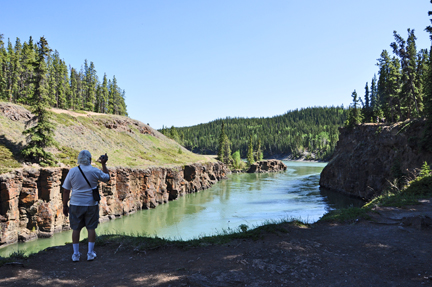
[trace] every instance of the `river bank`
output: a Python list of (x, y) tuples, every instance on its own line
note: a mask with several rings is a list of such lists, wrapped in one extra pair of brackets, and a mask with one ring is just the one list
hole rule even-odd
[[(235, 229), (242, 225), (247, 225), (249, 229), (273, 220), (288, 219), (294, 218), (309, 223), (315, 222), (330, 210), (345, 208), (351, 206), (363, 206), (362, 201), (325, 190), (320, 190), (318, 185), (320, 173), (325, 163), (285, 162), (287, 166), (287, 172), (242, 174), (230, 174), (227, 180), (221, 181), (204, 191), (196, 193), (188, 193), (174, 200), (151, 209), (138, 210), (132, 214), (107, 221), (99, 225), (97, 234), (146, 234), (163, 238), (174, 238), (188, 240), (201, 237), (205, 235), (217, 234), (225, 230)], [(21, 252), (27, 255), (54, 246), (63, 245), (71, 240), (71, 231), (64, 231), (47, 238), (42, 238), (29, 242), (21, 242), (0, 248), (0, 257), (7, 257), (14, 252)], [(82, 235), (84, 240), (86, 234), (85, 229)]]
[[(74, 286), (78, 285), (91, 286), (279, 286), (414, 286), (432, 284), (432, 259), (430, 255), (432, 240), (432, 229), (414, 225), (402, 220), (397, 214), (415, 218), (431, 209), (431, 198), (418, 205), (404, 208), (379, 208), (374, 211), (374, 220), (359, 218), (352, 223), (319, 222), (308, 226), (300, 224), (284, 223), (259, 229), (259, 233), (252, 236), (248, 231), (236, 238), (217, 245), (202, 241), (184, 245), (143, 243), (140, 239), (123, 237), (106, 237), (97, 241), (98, 258), (90, 263), (84, 260), (76, 263), (70, 261), (71, 245), (50, 248), (26, 259), (15, 258), (15, 263), (0, 267), (0, 286), (32, 285), (37, 286)], [(85, 244), (81, 244), (81, 251), (84, 255), (87, 250)]]
[[(24, 242), (41, 238), (51, 237), (55, 233), (70, 229), (69, 219), (62, 214), (61, 185), (68, 172), (69, 168), (46, 168), (17, 169), (14, 171), (0, 176), (0, 192), (1, 196), (0, 215), (0, 245), (6, 245), (20, 241)], [(107, 183), (100, 183), (101, 199), (100, 204), (100, 221), (103, 222), (136, 212), (138, 210), (152, 208), (178, 198), (188, 193), (194, 193), (208, 188), (225, 177), (229, 172), (224, 164), (218, 162), (211, 162), (207, 163), (197, 163), (180, 167), (136, 169), (128, 168), (109, 168), (111, 180)]]

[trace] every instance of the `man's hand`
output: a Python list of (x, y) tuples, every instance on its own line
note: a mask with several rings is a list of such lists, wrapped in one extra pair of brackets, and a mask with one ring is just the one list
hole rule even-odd
[(67, 218), (69, 213), (69, 208), (66, 204), (66, 206), (63, 206), (63, 213)]
[(101, 155), (98, 160), (101, 164), (106, 164), (107, 160), (108, 162), (108, 157), (106, 152), (105, 155)]

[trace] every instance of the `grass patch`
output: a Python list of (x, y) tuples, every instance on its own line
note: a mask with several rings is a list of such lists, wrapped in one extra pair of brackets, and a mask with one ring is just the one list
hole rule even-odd
[[(109, 158), (108, 166), (115, 167), (146, 168), (153, 166), (168, 167), (180, 166), (200, 162), (208, 162), (213, 160), (201, 155), (197, 155), (182, 148), (175, 142), (158, 134), (154, 136), (146, 134), (141, 134), (138, 128), (130, 123), (131, 119), (126, 117), (113, 115), (96, 115), (86, 116), (86, 111), (73, 111), (73, 114), (63, 113), (52, 113), (53, 121), (56, 125), (55, 139), (58, 143), (55, 152), (51, 150), (58, 161), (66, 165), (75, 166), (78, 152), (83, 149), (89, 150), (95, 159), (108, 152)], [(4, 139), (0, 138), (0, 145), (4, 145), (12, 154), (0, 156), (0, 172), (7, 172), (21, 166), (19, 153), (22, 143), (25, 143), (25, 138), (22, 132), (25, 128), (24, 122), (10, 120), (0, 114), (0, 129), (5, 133)], [(106, 128), (106, 123), (110, 122), (119, 123), (119, 128), (115, 129)], [(84, 115), (84, 116), (76, 116), (76, 112)], [(126, 126), (122, 128), (121, 124), (126, 122)]]
[(331, 211), (323, 216), (320, 220), (322, 222), (332, 222), (351, 223), (355, 222), (360, 218), (369, 220), (370, 218), (371, 217), (367, 214), (370, 210), (370, 208), (366, 208), (350, 207), (350, 208), (335, 210)]
[(75, 117), (70, 115), (66, 113), (52, 113), (52, 117), (54, 121), (58, 124), (60, 124), (68, 127), (71, 126), (75, 125), (77, 121)]
[(65, 146), (63, 146), (59, 148), (60, 153), (59, 153), (55, 155), (58, 161), (66, 165), (73, 166), (75, 166), (77, 163), (77, 158), (79, 153), (80, 152), (72, 148)]
[(166, 239), (156, 236), (152, 237), (146, 234), (107, 234), (99, 236), (96, 241), (98, 245), (118, 244), (119, 245), (118, 249), (122, 248), (132, 248), (135, 250), (151, 250), (169, 246), (173, 246), (185, 249), (193, 248), (203, 246), (227, 244), (236, 239), (246, 239), (257, 240), (262, 238), (267, 234), (274, 233), (272, 234), (288, 233), (288, 230), (284, 227), (286, 223), (297, 227), (301, 223), (302, 227), (308, 225), (295, 220), (291, 221), (283, 220), (278, 221), (269, 221), (260, 226), (250, 229), (247, 225), (241, 224), (237, 229), (224, 229), (215, 235), (205, 236), (189, 240), (173, 239)]
[(0, 174), (9, 172), (15, 168), (17, 168), (21, 167), (21, 165), (16, 159), (14, 155), (8, 148), (1, 144), (0, 145)]
[(401, 190), (388, 191), (381, 195), (376, 197), (362, 207), (360, 208), (350, 208), (331, 211), (322, 217), (320, 221), (351, 223), (361, 218), (366, 219), (370, 219), (369, 212), (371, 212), (373, 207), (396, 207), (401, 208), (405, 206), (419, 204), (419, 200), (422, 199), (432, 197), (432, 174), (428, 174), (417, 178), (410, 182), (409, 182), (407, 187), (405, 187)]
[(393, 192), (387, 192), (375, 198), (365, 205), (366, 208), (375, 206), (396, 207), (401, 207), (409, 205), (414, 205), (419, 204), (419, 200), (422, 199), (427, 198), (432, 196), (432, 174), (417, 177), (417, 178), (409, 182), (407, 187), (405, 187), (401, 190), (396, 190)]

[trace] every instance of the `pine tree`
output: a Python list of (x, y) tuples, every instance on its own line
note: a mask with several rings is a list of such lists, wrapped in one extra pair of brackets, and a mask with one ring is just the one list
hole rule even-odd
[[(425, 75), (424, 86), (425, 93), (424, 94), (424, 113), (426, 117), (426, 121), (424, 133), (421, 142), (422, 149), (432, 152), (432, 45), (431, 45), (429, 58), (427, 63), (428, 67), (427, 71)], [(425, 30), (430, 34), (430, 38), (432, 42), (432, 26), (428, 26)], [(432, 11), (429, 11), (428, 14), (430, 16), (432, 15)], [(430, 20), (432, 24), (432, 19), (430, 19)]]
[(35, 46), (31, 36), (28, 43), (24, 42), (23, 46), (22, 55), (22, 65), (23, 69), (22, 82), (23, 87), (21, 89), (21, 94), (19, 98), (18, 102), (23, 103), (27, 103), (33, 92), (34, 86), (31, 80), (32, 80), (34, 69), (33, 63), (34, 63), (36, 55)]
[(225, 150), (225, 146), (224, 142), (226, 137), (225, 131), (224, 122), (222, 121), (221, 131), (219, 136), (218, 147), (218, 151), (217, 155), (218, 155), (217, 159), (222, 162), (226, 161), (224, 160)]
[(249, 142), (247, 154), (247, 163), (250, 165), (254, 164), (255, 162), (253, 154), (253, 150), (252, 135), (250, 135), (249, 140)]
[(357, 94), (355, 90), (354, 90), (352, 94), (353, 101), (350, 107), (349, 115), (345, 126), (352, 127), (361, 123), (362, 122), (362, 118), (359, 106), (359, 103), (360, 101)]
[(387, 51), (388, 50), (383, 50), (378, 60), (377, 66), (379, 66), (379, 73), (378, 71), (379, 76), (377, 86), (377, 97), (380, 101), (376, 104), (380, 106), (386, 119), (390, 119), (390, 112), (389, 101), (388, 88), (389, 68), (391, 60)]
[(378, 95), (377, 80), (376, 75), (373, 76), (371, 83), (370, 96), (371, 106), (371, 110), (373, 121), (375, 121), (376, 117), (381, 118), (382, 116), (382, 112), (380, 104), (380, 100)]
[(108, 112), (107, 108), (108, 104), (109, 91), (108, 90), (108, 84), (106, 74), (104, 74), (102, 85), (101, 96), (101, 105), (100, 109), (102, 113), (106, 113)]
[(3, 38), (4, 38), (3, 34), (0, 34), (0, 100), (5, 100), (7, 99), (7, 95), (6, 74), (6, 59), (7, 53), (5, 47), (4, 49), (4, 45)]
[(386, 85), (386, 94), (384, 98), (386, 102), (387, 107), (387, 111), (389, 111), (389, 117), (391, 118), (391, 122), (400, 121), (403, 117), (403, 110), (404, 110), (401, 99), (402, 77), (400, 67), (400, 61), (395, 57), (393, 57), (390, 62), (389, 65), (388, 77)]
[(263, 154), (261, 148), (261, 141), (259, 138), (258, 143), (257, 150), (255, 156), (256, 161), (261, 161), (263, 158)]
[(69, 92), (70, 90), (69, 98), (68, 103), (69, 101), (69, 107), (73, 110), (77, 109), (78, 104), (77, 103), (78, 86), (77, 79), (78, 75), (75, 69), (71, 67), (70, 70), (70, 83)]
[(401, 114), (404, 119), (412, 117), (413, 110), (415, 116), (420, 114), (419, 103), (421, 101), (418, 87), (416, 86), (417, 56), (416, 46), (415, 42), (416, 38), (414, 34), (414, 30), (408, 29), (408, 38), (406, 42), (395, 30), (394, 33), (395, 41), (391, 45), (394, 53), (400, 58), (402, 71), (402, 85), (400, 98), (401, 102)]
[(370, 97), (369, 87), (367, 81), (365, 87), (364, 105), (362, 109), (362, 114), (364, 123), (365, 122), (369, 122), (371, 121), (372, 113), (371, 115)]
[(37, 59), (34, 63), (35, 68), (33, 81), (35, 88), (34, 92), (29, 102), (34, 118), (30, 121), (36, 124), (23, 132), (27, 137), (27, 145), (23, 148), (22, 153), (24, 157), (37, 162), (44, 166), (47, 165), (51, 165), (55, 162), (52, 154), (44, 150), (46, 148), (55, 144), (54, 135), (54, 124), (50, 121), (51, 117), (51, 113), (48, 111), (49, 105), (49, 99), (46, 86), (47, 86), (47, 71), (46, 58), (48, 57), (50, 50), (47, 42), (45, 38), (41, 37), (38, 43)]
[(23, 71), (21, 62), (22, 54), (22, 46), (19, 38), (17, 38), (16, 41), (14, 49), (14, 55), (12, 59), (12, 70), (13, 70), (11, 75), (12, 77), (11, 81), (12, 83), (11, 87), (12, 91), (11, 92), (11, 97), (12, 95), (11, 101), (16, 102), (18, 102), (21, 93), (21, 89), (19, 88), (23, 88), (22, 77)]
[(93, 62), (90, 62), (90, 66), (87, 66), (87, 60), (85, 60), (85, 102), (86, 102), (85, 106), (85, 110), (92, 111), (94, 111), (95, 107), (96, 92), (97, 78), (95, 67)]

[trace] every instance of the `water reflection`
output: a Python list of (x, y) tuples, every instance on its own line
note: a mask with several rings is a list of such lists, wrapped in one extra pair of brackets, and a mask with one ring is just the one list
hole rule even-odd
[(360, 207), (364, 205), (365, 203), (364, 201), (360, 199), (347, 196), (341, 196), (341, 194), (331, 190), (324, 188), (320, 188), (320, 194), (325, 198), (328, 203), (330, 208), (333, 209), (340, 209), (352, 206), (353, 207)]
[[(319, 174), (326, 164), (320, 163), (286, 162), (288, 167), (287, 172), (267, 174), (231, 174), (228, 180), (221, 181), (211, 188), (201, 192), (187, 195), (151, 210), (145, 210), (99, 225), (98, 234), (110, 233), (155, 235), (166, 238), (173, 238), (190, 239), (205, 235), (214, 234), (230, 228), (235, 230), (241, 223), (253, 227), (274, 220), (289, 218), (301, 219), (310, 223), (314, 222), (331, 209), (360, 204), (359, 201), (330, 191), (319, 189)], [(41, 239), (33, 242), (18, 244), (0, 249), (0, 256), (4, 256), (19, 249), (25, 252), (35, 252), (50, 246), (63, 244), (71, 241), (69, 232), (63, 232), (49, 239)]]

